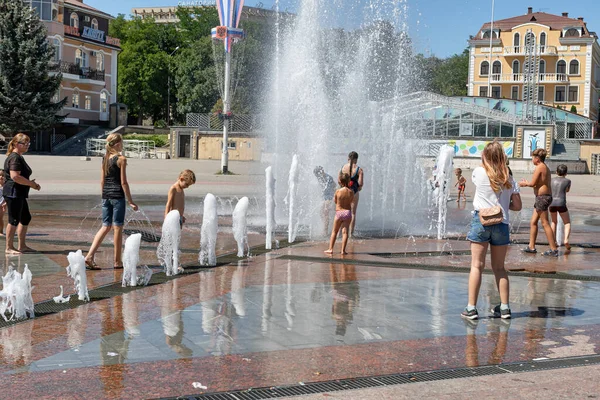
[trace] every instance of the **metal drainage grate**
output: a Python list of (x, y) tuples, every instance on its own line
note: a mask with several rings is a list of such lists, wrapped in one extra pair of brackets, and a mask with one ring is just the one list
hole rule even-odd
[[(340, 259), (328, 257), (319, 257), (292, 255), (283, 255), (277, 258), (283, 260), (289, 260), (305, 262), (331, 263), (335, 264), (358, 265), (377, 267), (418, 270), (458, 273), (470, 273), (470, 267), (445, 266), (426, 264), (406, 264), (390, 262), (350, 259)], [(573, 274), (549, 271), (545, 272), (529, 272), (513, 271), (507, 270), (509, 276), (568, 280), (579, 281), (600, 282), (600, 276), (594, 276)], [(490, 270), (484, 270), (483, 273), (490, 275), (494, 273)]]
[(450, 256), (454, 256), (471, 255), (471, 250), (458, 250), (456, 251), (421, 251), (409, 252), (411, 251), (396, 253), (367, 253), (367, 254), (383, 258), (398, 258), (421, 257), (429, 257)]
[(194, 395), (188, 395), (162, 399), (167, 400), (185, 399), (194, 400), (257, 400), (331, 392), (356, 389), (379, 387), (462, 378), (548, 370), (600, 364), (600, 354), (587, 356), (504, 364), (467, 368), (462, 368), (367, 377), (319, 382), (277, 387), (262, 388)]

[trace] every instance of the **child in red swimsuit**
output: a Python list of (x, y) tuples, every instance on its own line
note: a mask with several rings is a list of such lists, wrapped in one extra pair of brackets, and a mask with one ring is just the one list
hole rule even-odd
[(458, 195), (457, 202), (461, 202), (460, 201), (461, 194), (463, 198), (466, 202), (465, 187), (466, 189), (466, 178), (462, 175), (462, 171), (460, 168), (456, 168), (458, 169), (455, 169), (455, 174), (457, 178), (457, 182), (454, 187), (458, 186)]

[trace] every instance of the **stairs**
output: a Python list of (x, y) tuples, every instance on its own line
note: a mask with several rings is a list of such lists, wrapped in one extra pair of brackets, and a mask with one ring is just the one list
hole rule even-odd
[(52, 155), (69, 156), (86, 156), (86, 140), (92, 138), (100, 138), (106, 136), (107, 128), (96, 126), (91, 126), (83, 131), (60, 143), (52, 149)]
[(578, 141), (562, 140), (555, 140), (553, 148), (552, 157), (550, 157), (554, 160), (580, 160), (580, 144)]

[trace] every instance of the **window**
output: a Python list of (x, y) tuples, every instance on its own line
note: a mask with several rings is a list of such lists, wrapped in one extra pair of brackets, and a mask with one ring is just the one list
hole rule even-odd
[(540, 35), (539, 44), (540, 42), (540, 51), (542, 54), (545, 53), (546, 39), (546, 33), (542, 32)]
[(501, 65), (500, 61), (494, 61), (493, 65), (492, 66), (492, 74), (501, 74)]
[(228, 149), (235, 150), (236, 150), (236, 142), (228, 142)]
[(541, 60), (539, 66), (539, 72), (540, 74), (544, 74), (546, 71), (546, 62), (543, 60)]
[(75, 13), (71, 13), (70, 18), (70, 26), (75, 28), (79, 28), (79, 18), (77, 14)]
[(83, 68), (87, 67), (87, 53), (81, 49), (77, 49), (75, 54), (75, 64), (80, 67)]
[(566, 87), (564, 86), (556, 86), (555, 91), (555, 102), (565, 102), (566, 98), (565, 97)]
[(518, 60), (514, 60), (512, 64), (513, 80), (518, 82), (519, 76), (518, 76), (520, 68), (520, 64)]
[(499, 86), (492, 86), (492, 98), (494, 98), (499, 99), (501, 96), (501, 87)]
[(569, 64), (569, 75), (579, 75), (579, 64), (578, 60), (572, 60)]
[(79, 108), (79, 91), (76, 89), (75, 89), (72, 96), (72, 107), (75, 108)]
[(515, 33), (513, 40), (514, 51), (515, 53), (519, 53), (520, 47), (520, 35), (519, 33)]
[(488, 88), (484, 86), (483, 86), (479, 88), (479, 96), (482, 97), (488, 97)]
[(100, 96), (100, 103), (101, 105), (100, 110), (102, 113), (106, 113), (108, 110), (107, 105), (107, 101), (108, 97), (106, 92), (102, 92)]
[(569, 86), (568, 91), (568, 102), (572, 102), (577, 103), (579, 102), (578, 97), (578, 86)]
[(98, 30), (98, 22), (96, 18), (93, 18), (91, 22), (91, 28), (97, 30)]
[(564, 60), (560, 60), (557, 64), (556, 69), (557, 74), (566, 74), (566, 63)]
[(511, 89), (511, 99), (516, 100), (520, 99), (519, 98), (519, 86), (512, 86)]
[[(483, 34), (482, 38), (487, 39), (485, 38), (489, 39), (490, 37), (490, 30), (487, 30), (483, 32)], [(497, 39), (498, 37), (498, 35), (496, 31), (495, 31), (492, 33), (493, 39)]]
[(60, 99), (60, 90), (61, 89), (57, 90), (51, 99), (51, 102), (54, 103), (58, 103)]
[(539, 102), (543, 102), (545, 100), (544, 98), (545, 94), (545, 90), (544, 86), (538, 86), (538, 100)]
[(97, 52), (96, 55), (96, 69), (99, 71), (104, 71), (104, 57), (102, 53)]
[(85, 97), (85, 101), (84, 108), (87, 110), (91, 110), (91, 97), (90, 95), (86, 95)]
[(564, 36), (567, 37), (579, 37), (580, 35), (579, 30), (574, 28), (571, 28), (566, 31)]
[(481, 63), (480, 70), (480, 75), (483, 76), (487, 76), (489, 73), (489, 65), (488, 61), (484, 61)]
[(46, 21), (56, 21), (58, 17), (58, 0), (24, 0), (24, 3), (28, 5), (32, 8), (34, 12), (41, 20)]
[(54, 38), (52, 42), (52, 45), (54, 49), (54, 54), (53, 59), (54, 63), (59, 63), (61, 58), (61, 43), (59, 39), (55, 38)]

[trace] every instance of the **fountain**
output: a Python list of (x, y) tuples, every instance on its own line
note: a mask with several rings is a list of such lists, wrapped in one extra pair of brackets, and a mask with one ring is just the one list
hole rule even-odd
[(166, 215), (162, 228), (162, 235), (157, 250), (157, 256), (161, 265), (165, 267), (165, 272), (167, 276), (177, 275), (179, 267), (179, 246), (181, 234), (180, 215), (178, 210), (172, 210)]
[[(416, 158), (424, 145), (415, 136), (418, 131), (409, 117), (420, 111), (400, 102), (399, 97), (418, 89), (418, 70), (413, 68), (410, 41), (406, 33), (406, 1), (378, 0), (365, 5), (360, 28), (352, 31), (333, 28), (347, 15), (356, 13), (362, 7), (340, 1), (300, 0), (294, 23), (278, 31), (272, 84), (269, 99), (265, 104), (265, 114), (270, 116), (265, 123), (265, 157), (272, 161), (274, 177), (280, 181), (289, 178), (290, 186), (301, 189), (288, 194), (288, 238), (291, 242), (299, 235), (321, 234), (317, 229), (310, 229), (311, 222), (317, 220), (322, 200), (317, 181), (312, 174), (294, 171), (312, 170), (318, 164), (328, 171), (339, 171), (350, 151), (359, 152), (359, 166), (363, 167), (365, 182), (358, 208), (356, 228), (359, 234), (393, 236), (402, 222), (414, 231), (406, 234), (423, 233), (426, 210), (423, 186), (423, 168)], [(276, 199), (284, 198), (285, 193), (279, 186)], [(299, 160), (303, 168), (294, 170), (295, 159)]]
[(67, 257), (69, 264), (67, 267), (67, 273), (74, 281), (75, 290), (77, 291), (78, 295), (78, 299), (81, 301), (90, 301), (89, 297), (87, 285), (87, 279), (85, 265), (85, 258), (82, 254), (82, 250), (77, 250), (77, 252), (70, 252)]
[(294, 243), (298, 230), (298, 226), (300, 219), (299, 211), (296, 206), (299, 177), (299, 167), (298, 156), (294, 154), (289, 172), (288, 185), (288, 193), (285, 202), (288, 207), (288, 243)]
[(218, 225), (217, 204), (215, 196), (209, 192), (205, 197), (204, 202), (203, 220), (202, 221), (200, 246), (199, 259), (200, 266), (216, 266), (216, 244), (218, 229)]
[(436, 163), (436, 168), (434, 175), (435, 188), (434, 193), (437, 193), (437, 197), (434, 197), (434, 203), (437, 207), (438, 216), (437, 223), (437, 239), (441, 239), (445, 236), (446, 230), (446, 224), (447, 204), (450, 194), (450, 189), (453, 167), (454, 148), (447, 145), (441, 147)]
[(564, 245), (565, 233), (565, 226), (563, 221), (559, 214), (558, 216), (557, 214), (556, 235), (556, 242), (558, 247), (560, 247)]
[(265, 249), (272, 249), (273, 236), (275, 229), (276, 225), (275, 216), (275, 209), (276, 205), (275, 200), (275, 180), (273, 174), (272, 167), (270, 166), (265, 169), (266, 181), (266, 240)]
[[(6, 275), (2, 277), (3, 288), (0, 292), (0, 313), (6, 322), (15, 319), (21, 319), (27, 317), (34, 318), (34, 305), (31, 292), (32, 292), (31, 280), (32, 275), (26, 263), (22, 274), (9, 267)], [(7, 318), (7, 313), (11, 316)]]
[(238, 249), (237, 257), (244, 257), (246, 249), (249, 255), (248, 235), (247, 230), (247, 215), (249, 204), (249, 200), (247, 197), (243, 197), (243, 198), (239, 200), (233, 212), (233, 229), (234, 237), (237, 243)]
[[(128, 237), (125, 243), (123, 254), (123, 258), (124, 270), (122, 280), (122, 287), (131, 286), (135, 286), (139, 285), (144, 286), (148, 284), (152, 275), (152, 271), (145, 264), (141, 269), (141, 274), (138, 274), (139, 253), (142, 237), (142, 233), (137, 233)], [(178, 247), (176, 249), (173, 253), (178, 253)]]

